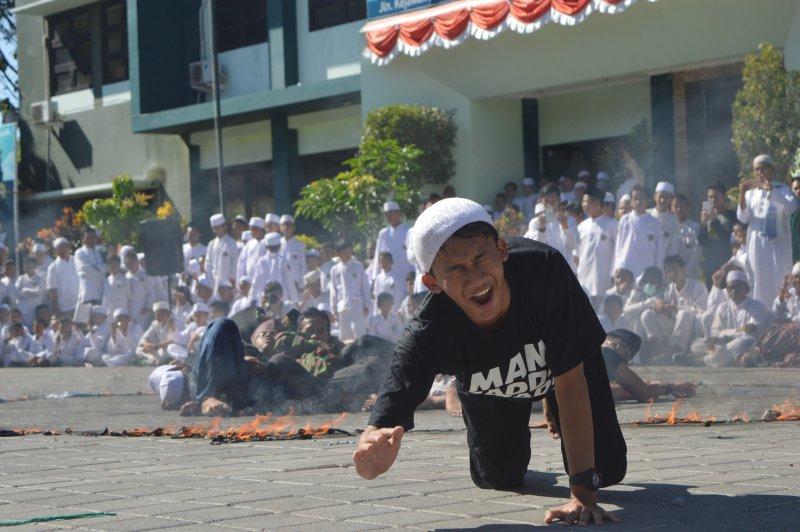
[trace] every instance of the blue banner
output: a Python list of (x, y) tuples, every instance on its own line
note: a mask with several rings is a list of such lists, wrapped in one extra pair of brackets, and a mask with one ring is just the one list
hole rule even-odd
[(15, 246), (15, 227), (17, 164), (17, 126), (15, 122), (8, 124), (0, 124), (0, 241), (11, 247), (13, 238)]
[(367, 0), (367, 17), (370, 19), (409, 11), (430, 6), (441, 3), (448, 0)]

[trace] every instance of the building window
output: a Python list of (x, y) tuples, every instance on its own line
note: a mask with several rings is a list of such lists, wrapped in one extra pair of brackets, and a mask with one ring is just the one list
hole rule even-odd
[(215, 0), (214, 11), (217, 41), (217, 52), (222, 52), (253, 45), (268, 41), (267, 20), (267, 0)]
[(92, 85), (91, 59), (92, 55), (91, 22), (91, 17), (89, 9), (79, 9), (57, 15), (48, 19), (49, 29), (51, 77), (51, 95), (57, 95), (88, 88)]
[(108, 84), (128, 79), (128, 53), (126, 7), (123, 0), (115, 0), (102, 5), (102, 14), (103, 56), (103, 83)]
[(313, 31), (339, 25), (364, 19), (366, 18), (366, 0), (309, 0), (309, 30)]

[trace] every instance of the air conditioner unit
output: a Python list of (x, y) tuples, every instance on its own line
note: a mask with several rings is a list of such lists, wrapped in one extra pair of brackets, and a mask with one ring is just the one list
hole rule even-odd
[(50, 100), (39, 101), (31, 104), (31, 122), (36, 125), (47, 125), (55, 123), (57, 120), (57, 107), (56, 103)]
[[(212, 90), (212, 69), (210, 61), (197, 61), (189, 64), (189, 68), (190, 84), (193, 89), (205, 92)], [(221, 67), (218, 64), (218, 80), (220, 87), (223, 87), (226, 79)]]

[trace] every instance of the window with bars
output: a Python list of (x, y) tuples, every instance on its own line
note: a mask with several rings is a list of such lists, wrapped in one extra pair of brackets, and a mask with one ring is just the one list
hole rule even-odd
[(49, 29), (51, 77), (51, 91), (53, 95), (57, 95), (87, 88), (92, 85), (92, 70), (91, 66), (92, 50), (91, 27), (91, 14), (88, 7), (59, 14), (48, 19)]
[(103, 82), (107, 84), (127, 80), (129, 76), (128, 61), (127, 25), (125, 1), (115, 0), (102, 5), (103, 78)]
[(366, 18), (366, 0), (309, 0), (309, 31), (313, 31), (335, 26), (364, 19)]
[(215, 0), (214, 11), (218, 52), (223, 52), (268, 41), (267, 16), (267, 0)]

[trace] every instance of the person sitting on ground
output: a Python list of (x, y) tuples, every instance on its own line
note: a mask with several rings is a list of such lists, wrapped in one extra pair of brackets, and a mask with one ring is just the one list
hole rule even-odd
[(122, 270), (121, 257), (118, 255), (113, 255), (108, 258), (108, 276), (104, 279), (102, 295), (102, 305), (112, 312), (117, 309), (122, 308), (129, 309), (132, 298), (132, 290), (131, 283)]
[(51, 355), (55, 350), (54, 336), (49, 326), (49, 322), (42, 318), (37, 318), (34, 320), (32, 337), (36, 345), (34, 351), (35, 356), (28, 361), (29, 365), (34, 366), (47, 366), (50, 364), (49, 359)]
[(406, 324), (413, 316), (418, 306), (413, 304), (414, 287), (416, 276), (416, 271), (411, 271), (406, 276), (406, 295), (402, 301), (398, 310), (399, 314)]
[(282, 284), (276, 281), (273, 281), (268, 283), (264, 289), (261, 301), (261, 307), (264, 311), (265, 316), (270, 319), (275, 319), (280, 320), (294, 308), (293, 304), (290, 301), (284, 300), (284, 293)]
[(252, 307), (256, 305), (256, 303), (251, 295), (252, 278), (246, 275), (242, 275), (239, 280), (238, 292), (239, 297), (232, 303), (229, 317), (231, 317), (243, 310)]
[(656, 400), (660, 397), (670, 395), (674, 397), (690, 397), (695, 395), (696, 386), (691, 383), (664, 383), (656, 381), (643, 381), (630, 367), (631, 362), (641, 346), (641, 339), (637, 334), (625, 329), (616, 329), (607, 333), (606, 339), (602, 345), (602, 352), (615, 401), (630, 400), (645, 402)]
[[(633, 326), (632, 331), (643, 334), (647, 334), (642, 323), (642, 315), (646, 310), (655, 308), (658, 304), (660, 311), (664, 312), (664, 282), (662, 272), (660, 268), (654, 266), (650, 266), (645, 268), (644, 272), (640, 275), (635, 288), (627, 299), (623, 310), (623, 314)], [(659, 347), (657, 338), (648, 339), (655, 345), (656, 349)]]
[(773, 305), (773, 311), (775, 315), (781, 319), (797, 322), (800, 322), (800, 262), (796, 262), (793, 267), (790, 275), (787, 275), (784, 283)]
[(148, 383), (152, 391), (159, 395), (161, 408), (164, 410), (177, 410), (190, 399), (188, 372), (189, 368), (181, 364), (173, 364), (169, 365), (162, 365), (155, 368), (149, 376)]
[(202, 303), (196, 303), (193, 307), (192, 312), (185, 327), (180, 331), (176, 331), (173, 336), (173, 343), (168, 346), (167, 350), (173, 361), (184, 362), (195, 353), (200, 344), (200, 342), (209, 322), (210, 307)]
[(716, 367), (733, 365), (738, 357), (743, 354), (754, 345), (759, 334), (766, 324), (768, 315), (766, 308), (757, 300), (748, 297), (751, 288), (745, 272), (734, 269), (727, 274), (726, 285), (727, 300), (716, 307), (714, 311), (710, 334), (707, 338), (696, 340), (692, 346), (692, 353), (707, 365)]
[(622, 298), (616, 294), (612, 294), (605, 297), (603, 304), (603, 313), (598, 318), (603, 328), (607, 333), (614, 329), (626, 329), (630, 330), (632, 328), (630, 322), (623, 315), (624, 302)]
[(632, 292), (635, 288), (635, 279), (633, 274), (630, 270), (623, 268), (619, 268), (614, 272), (613, 285), (610, 289), (606, 291), (606, 295), (617, 295), (625, 301), (629, 298)]
[(92, 305), (90, 312), (90, 319), (86, 336), (84, 342), (84, 357), (85, 361), (94, 365), (104, 365), (101, 358), (101, 354), (106, 352), (108, 343), (110, 336), (110, 327), (108, 321), (108, 309), (100, 305)]
[[(431, 410), (444, 409), (451, 415), (455, 417), (462, 417), (463, 414), (460, 401), (457, 390), (457, 384), (453, 376), (439, 374), (435, 378), (428, 396), (417, 408), (419, 410)], [(378, 397), (377, 394), (372, 394), (365, 402), (362, 411), (366, 412), (371, 411), (374, 404)]]
[(367, 334), (382, 338), (393, 343), (397, 343), (403, 331), (404, 324), (398, 313), (393, 310), (394, 304), (394, 296), (388, 292), (381, 292), (377, 297), (378, 314), (371, 316), (368, 323)]
[(3, 340), (2, 350), (0, 358), (4, 367), (21, 367), (30, 365), (31, 360), (36, 356), (38, 346), (31, 336), (27, 333), (22, 323), (13, 323), (9, 328), (9, 336)]
[(193, 306), (190, 294), (189, 288), (185, 286), (179, 286), (172, 290), (172, 314), (176, 325), (176, 329), (182, 329), (185, 325), (190, 314), (191, 314)]
[(307, 272), (304, 276), (305, 287), (300, 297), (298, 308), (301, 312), (311, 308), (319, 308), (320, 304), (328, 304), (329, 298), (324, 296), (321, 285), (321, 271), (318, 269), (314, 269)]
[(167, 351), (167, 347), (174, 342), (173, 338), (176, 331), (175, 323), (170, 311), (169, 306), (166, 302), (155, 302), (152, 309), (155, 316), (154, 320), (142, 336), (136, 351), (136, 362), (142, 365), (158, 365), (161, 360), (167, 360), (171, 358)]
[(74, 328), (72, 317), (63, 314), (58, 321), (58, 330), (54, 338), (54, 350), (52, 354), (49, 358), (50, 365), (69, 366), (74, 366), (83, 365), (84, 360), (83, 345), (83, 335)]
[(117, 309), (113, 312), (110, 327), (110, 334), (106, 350), (100, 357), (104, 365), (111, 367), (116, 367), (128, 365), (133, 361), (139, 341), (143, 334), (139, 325), (132, 320), (127, 309)]

